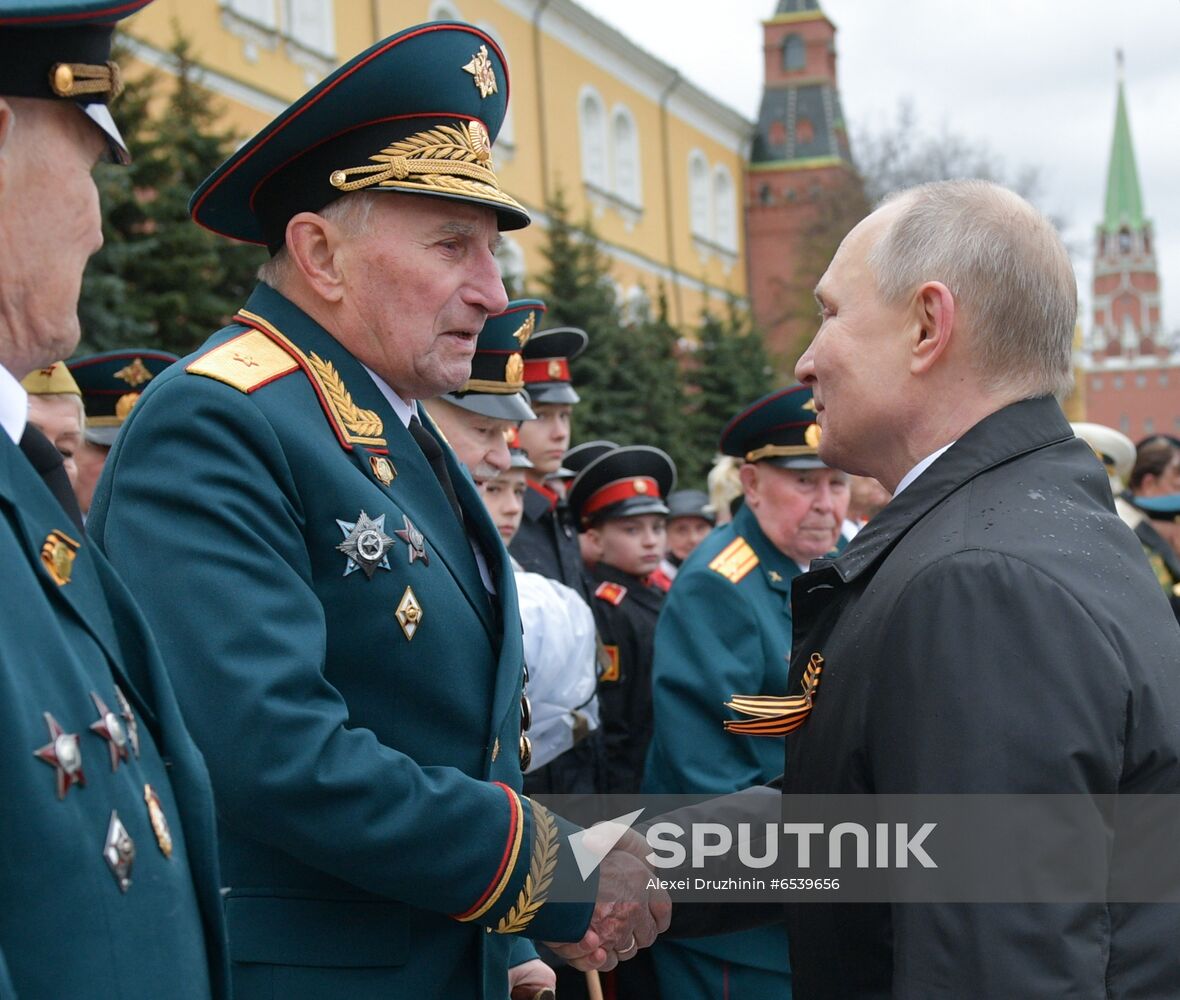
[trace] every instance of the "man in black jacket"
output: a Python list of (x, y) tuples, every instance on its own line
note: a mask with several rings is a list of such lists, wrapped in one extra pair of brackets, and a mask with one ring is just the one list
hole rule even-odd
[[(1180, 793), (1180, 634), (1133, 534), (1116, 518), (1105, 471), (1085, 443), (1075, 438), (1056, 401), (1069, 387), (1077, 292), (1070, 260), (1052, 226), (1021, 198), (988, 182), (925, 184), (889, 201), (847, 235), (816, 290), (824, 320), (795, 373), (813, 389), (825, 463), (879, 480), (895, 497), (837, 559), (820, 561), (793, 583), (794, 637), (790, 691), (798, 691), (813, 653), (824, 658), (810, 714), (789, 738), (784, 793)], [(1179, 997), (1180, 907), (1098, 902), (1060, 904), (810, 904), (787, 909), (795, 998)]]

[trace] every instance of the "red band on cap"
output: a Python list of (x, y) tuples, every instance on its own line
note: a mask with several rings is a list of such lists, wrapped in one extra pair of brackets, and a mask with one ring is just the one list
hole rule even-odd
[(639, 476), (617, 481), (602, 488), (593, 494), (582, 507), (583, 519), (606, 507), (630, 498), (641, 496), (659, 499), (660, 493), (658, 483), (652, 478)]
[(564, 358), (551, 358), (549, 359), (540, 359), (526, 360), (524, 364), (524, 379), (526, 383), (535, 383), (565, 381), (563, 382), (571, 382), (568, 359)]

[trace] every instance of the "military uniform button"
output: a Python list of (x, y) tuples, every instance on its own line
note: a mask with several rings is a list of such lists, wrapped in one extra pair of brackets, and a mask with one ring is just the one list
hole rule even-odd
[(531, 729), (531, 723), (532, 719), (531, 712), (531, 705), (527, 695), (522, 695), (521, 700), (521, 729), (522, 733), (526, 732)]
[(520, 758), (522, 771), (526, 771), (531, 763), (532, 757), (532, 749), (529, 737), (522, 735), (520, 739)]

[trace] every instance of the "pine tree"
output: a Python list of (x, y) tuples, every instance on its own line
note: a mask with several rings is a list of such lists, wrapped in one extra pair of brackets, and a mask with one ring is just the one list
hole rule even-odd
[(721, 432), (726, 424), (742, 407), (771, 391), (774, 385), (773, 371), (761, 334), (752, 325), (749, 316), (731, 299), (724, 317), (704, 312), (692, 365), (687, 374), (691, 405), (686, 421), (688, 453), (693, 457), (686, 464), (681, 477), (684, 483), (702, 484), (714, 458)]
[(613, 383), (626, 356), (626, 340), (608, 267), (589, 221), (577, 226), (571, 223), (563, 193), (559, 188), (545, 208), (550, 222), (542, 252), (548, 268), (539, 276), (540, 296), (547, 304), (546, 326), (574, 326), (585, 330), (589, 337), (588, 349), (571, 364), (571, 374), (581, 401), (577, 406), (574, 422), (575, 441), (600, 437), (618, 440), (614, 435), (621, 425), (612, 412)]
[(178, 35), (171, 49), (175, 75), (157, 112), (152, 111), (163, 86), (160, 73), (151, 71), (133, 81), (112, 109), (133, 158), (131, 166), (102, 168), (98, 178), (104, 217), (104, 248), (90, 261), (79, 307), (83, 331), (82, 352), (104, 350), (122, 346), (150, 346), (185, 355), (230, 318), (248, 294), (265, 253), (256, 247), (233, 243), (197, 227), (188, 216), (187, 201), (193, 189), (233, 150), (237, 137), (219, 128), (211, 94), (200, 85), (189, 42)]

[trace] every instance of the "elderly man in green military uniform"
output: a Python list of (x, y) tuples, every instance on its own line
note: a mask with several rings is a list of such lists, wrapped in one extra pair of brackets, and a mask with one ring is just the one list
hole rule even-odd
[(58, 450), (28, 422), (28, 399), (17, 379), (57, 371), (79, 342), (77, 303), (85, 261), (101, 245), (101, 220), (91, 170), (104, 155), (126, 161), (126, 151), (106, 107), (119, 88), (118, 71), (108, 60), (113, 24), (147, 2), (0, 0), (0, 382), (0, 562), (5, 576), (0, 610), (0, 780), (5, 802), (0, 830), (5, 859), (0, 871), (0, 997), (33, 1000), (90, 997), (197, 1000), (228, 996), (229, 985), (213, 829), (214, 815), (209, 775), (187, 731), (148, 626), (109, 564), (85, 536)]
[[(216, 792), (234, 987), (237, 998), (529, 998), (553, 982), (523, 934), (575, 944), (563, 951), (591, 966), (629, 957), (667, 923), (666, 897), (629, 894), (630, 905), (554, 902), (549, 893), (573, 866), (568, 825), (519, 792), (527, 719), (517, 598), (506, 553), (472, 483), (415, 401), (459, 389), (469, 378), (479, 329), (508, 303), (493, 255), (501, 229), (524, 226), (528, 214), (499, 187), (491, 149), (505, 112), (508, 84), (500, 51), (488, 33), (468, 25), (438, 22), (403, 30), (348, 61), (245, 144), (201, 185), (190, 204), (197, 223), (233, 238), (264, 244), (274, 253), (256, 289), (229, 326), (148, 386), (113, 448), (91, 517), (91, 531), (134, 584), (160, 637), (184, 712), (206, 756)], [(605, 859), (597, 889), (647, 880), (647, 868), (629, 854)], [(183, 574), (183, 602), (157, 584), (164, 571)]]
[[(744, 499), (732, 522), (714, 530), (685, 561), (664, 604), (656, 632), (653, 678), (654, 733), (646, 768), (643, 791), (665, 793), (723, 793), (769, 782), (783, 772), (783, 739), (737, 735), (758, 730), (736, 721), (723, 730), (724, 704), (734, 696), (785, 695), (792, 636), (790, 581), (806, 570), (809, 562), (837, 548), (850, 496), (847, 474), (825, 466), (817, 455), (819, 433), (810, 389), (796, 384), (753, 402), (730, 421), (721, 434), (720, 451), (739, 460)], [(712, 1000), (727, 995), (738, 997), (790, 997), (791, 982), (785, 932), (781, 924), (711, 938), (659, 942), (652, 953), (664, 995), (682, 1000)]]

